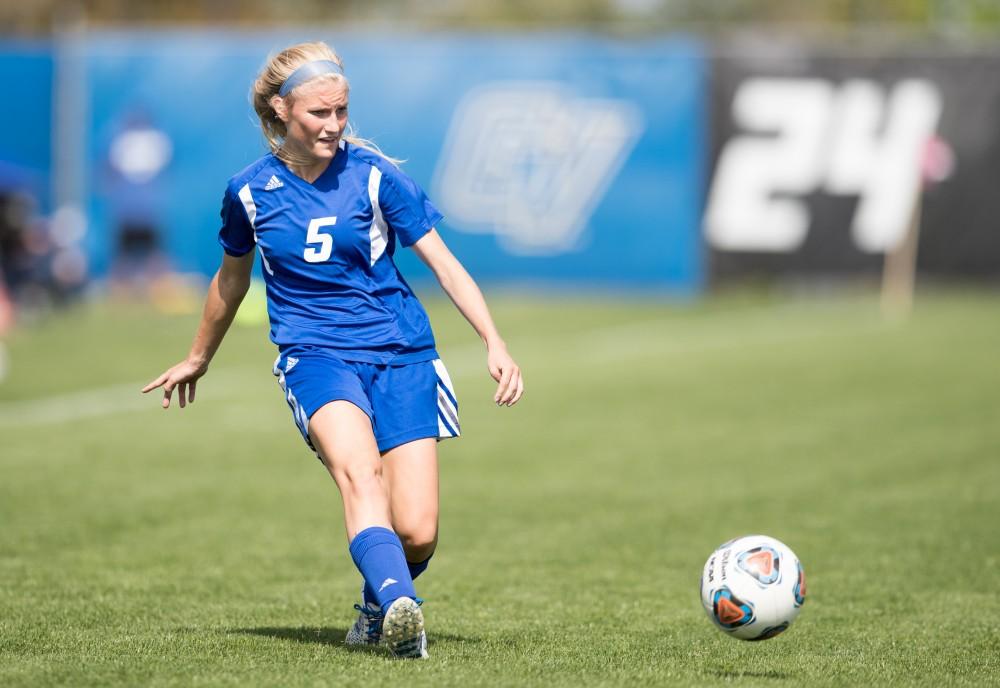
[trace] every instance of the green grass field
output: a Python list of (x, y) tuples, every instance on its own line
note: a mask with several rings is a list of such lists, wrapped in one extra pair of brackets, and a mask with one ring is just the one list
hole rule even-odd
[[(907, 324), (884, 324), (872, 299), (781, 300), (730, 296), (688, 306), (606, 300), (596, 303), (495, 298), (494, 313), (526, 374), (527, 396), (515, 409), (497, 409), (476, 338), (449, 304), (430, 302), (440, 348), (458, 387), (465, 438), (443, 444), (441, 547), (417, 589), (424, 596), (432, 660), (406, 663), (342, 646), (360, 581), (348, 556), (336, 488), (302, 443), (269, 369), (274, 355), (262, 328), (233, 329), (191, 408), (166, 412), (137, 389), (186, 352), (196, 319), (93, 307), (19, 331), (8, 344), (11, 371), (0, 387), (0, 685), (542, 686), (637, 685), (980, 685), (1000, 683), (1000, 295), (962, 292), (923, 295)], [(790, 631), (766, 643), (735, 642), (712, 627), (699, 605), (698, 580), (705, 558), (721, 541), (755, 531), (788, 542), (807, 568), (809, 600)]]

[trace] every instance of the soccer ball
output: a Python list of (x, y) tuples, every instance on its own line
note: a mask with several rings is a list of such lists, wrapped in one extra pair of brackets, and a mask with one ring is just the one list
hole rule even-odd
[(701, 598), (704, 609), (714, 624), (727, 635), (744, 640), (763, 640), (771, 638), (786, 630), (798, 615), (806, 595), (806, 585), (803, 567), (791, 549), (776, 539), (762, 535), (749, 535), (732, 540), (721, 545), (711, 554), (704, 567), (701, 582)]

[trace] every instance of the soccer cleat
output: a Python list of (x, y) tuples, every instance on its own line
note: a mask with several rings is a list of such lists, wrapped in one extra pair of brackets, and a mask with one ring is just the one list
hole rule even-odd
[(359, 617), (348, 631), (345, 640), (345, 645), (378, 645), (381, 639), (383, 616), (380, 609), (368, 606), (355, 604), (354, 608), (359, 611)]
[(384, 614), (381, 628), (382, 642), (395, 657), (418, 659), (428, 658), (423, 615), (418, 601), (408, 597), (401, 597), (392, 602)]
[(427, 648), (427, 638), (426, 633), (423, 629), (420, 633), (419, 642), (419, 658), (424, 659), (429, 659), (429, 654)]

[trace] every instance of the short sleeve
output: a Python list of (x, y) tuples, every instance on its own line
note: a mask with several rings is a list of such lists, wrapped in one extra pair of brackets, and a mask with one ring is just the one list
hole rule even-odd
[(253, 250), (255, 244), (253, 228), (250, 224), (243, 204), (239, 197), (234, 194), (228, 187), (223, 198), (221, 213), (222, 226), (219, 231), (218, 239), (227, 254), (237, 257), (242, 256)]
[(439, 223), (443, 216), (437, 208), (433, 205), (419, 185), (393, 165), (390, 170), (383, 170), (382, 178), (379, 188), (379, 203), (383, 217), (388, 225), (396, 234), (401, 244), (405, 247), (411, 246)]

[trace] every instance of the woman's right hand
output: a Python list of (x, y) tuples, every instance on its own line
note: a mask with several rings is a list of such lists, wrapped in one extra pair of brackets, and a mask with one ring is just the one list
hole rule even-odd
[(167, 370), (142, 388), (142, 394), (162, 386), (164, 394), (162, 405), (164, 409), (169, 408), (172, 394), (176, 386), (179, 393), (179, 407), (183, 408), (189, 403), (194, 403), (197, 380), (207, 372), (207, 366), (186, 359)]

